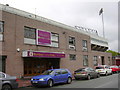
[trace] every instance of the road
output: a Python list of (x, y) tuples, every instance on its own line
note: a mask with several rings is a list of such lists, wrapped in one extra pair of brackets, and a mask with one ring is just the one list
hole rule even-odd
[[(97, 78), (89, 80), (72, 80), (74, 81), (70, 84), (64, 84), (54, 85), (52, 88), (52, 89), (57, 88), (118, 88), (118, 74), (115, 74), (107, 76), (102, 76), (99, 78)], [(25, 89), (30, 90), (28, 89), (32, 90), (36, 90), (41, 89), (43, 88), (41, 88), (27, 87), (25, 88), (20, 88), (15, 90), (27, 90)], [(45, 88), (44, 89), (48, 89), (46, 88)]]

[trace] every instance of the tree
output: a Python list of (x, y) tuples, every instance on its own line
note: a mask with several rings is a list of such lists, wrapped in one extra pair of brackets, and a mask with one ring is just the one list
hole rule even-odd
[(120, 53), (119, 52), (111, 51), (113, 50), (109, 50), (105, 52), (112, 53), (112, 56), (116, 56), (120, 55)]

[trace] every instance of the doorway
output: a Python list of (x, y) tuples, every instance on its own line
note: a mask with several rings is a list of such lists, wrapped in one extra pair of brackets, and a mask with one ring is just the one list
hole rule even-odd
[(101, 56), (101, 64), (104, 65), (105, 65), (105, 63), (104, 56)]
[(60, 68), (60, 58), (24, 58), (24, 76), (33, 76), (42, 74), (45, 70), (51, 69), (54, 68), (52, 69)]

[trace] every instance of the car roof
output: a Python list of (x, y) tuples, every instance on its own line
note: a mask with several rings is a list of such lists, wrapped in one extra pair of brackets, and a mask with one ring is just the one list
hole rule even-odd
[(109, 65), (98, 65), (100, 66), (95, 66), (98, 67), (104, 67)]
[(55, 70), (53, 71), (58, 70), (68, 70), (66, 69), (48, 69), (51, 70)]

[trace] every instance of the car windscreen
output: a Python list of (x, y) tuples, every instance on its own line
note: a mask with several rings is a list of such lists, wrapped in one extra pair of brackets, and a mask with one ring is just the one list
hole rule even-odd
[(55, 72), (52, 70), (48, 70), (43, 73), (41, 74), (44, 75), (51, 75)]
[(104, 67), (96, 67), (96, 69), (104, 69)]
[(74, 72), (78, 72), (85, 71), (85, 68), (81, 68), (77, 70)]
[(118, 66), (110, 66), (110, 68), (118, 68)]

